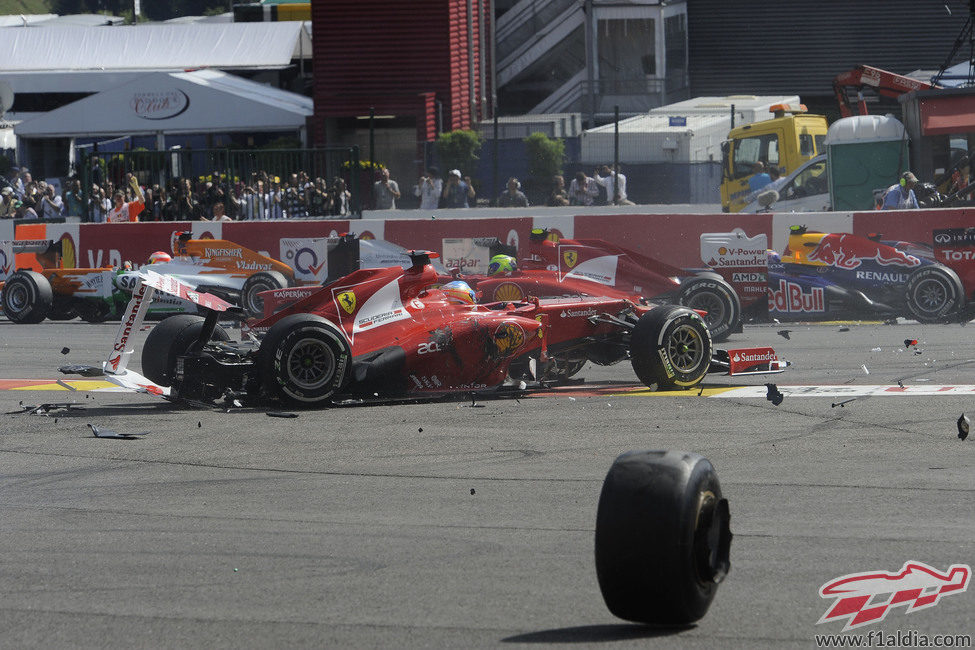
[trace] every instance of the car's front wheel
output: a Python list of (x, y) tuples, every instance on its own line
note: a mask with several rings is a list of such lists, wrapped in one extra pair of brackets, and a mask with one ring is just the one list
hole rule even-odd
[(711, 360), (711, 340), (708, 328), (699, 315), (687, 308), (675, 306), (660, 306), (642, 316), (631, 333), (630, 349), (631, 363), (638, 378), (647, 386), (656, 384), (659, 389), (678, 388), (688, 388), (701, 382), (708, 371)]

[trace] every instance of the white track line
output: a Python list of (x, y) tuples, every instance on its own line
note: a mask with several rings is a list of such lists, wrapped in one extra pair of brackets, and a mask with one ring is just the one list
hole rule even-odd
[[(778, 390), (786, 397), (848, 397), (871, 396), (925, 396), (946, 395), (950, 396), (961, 395), (969, 396), (975, 394), (975, 385), (906, 385), (902, 388), (896, 385), (777, 385)], [(736, 388), (708, 396), (714, 398), (766, 398), (767, 388), (763, 385)]]

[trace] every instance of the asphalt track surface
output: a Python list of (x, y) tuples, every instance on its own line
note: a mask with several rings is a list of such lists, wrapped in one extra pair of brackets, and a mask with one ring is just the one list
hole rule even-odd
[[(41, 415), (0, 415), (0, 647), (687, 647), (692, 648), (813, 647), (816, 633), (840, 633), (841, 623), (816, 624), (833, 602), (819, 597), (820, 586), (841, 575), (872, 570), (894, 572), (913, 559), (940, 570), (975, 559), (975, 437), (959, 441), (955, 421), (963, 411), (975, 415), (975, 327), (856, 324), (749, 326), (729, 344), (772, 344), (796, 366), (772, 379), (712, 377), (709, 388), (777, 382), (786, 399), (778, 407), (765, 399), (718, 392), (649, 395), (640, 390), (628, 365), (584, 369), (585, 386), (514, 399), (355, 406), (303, 412), (295, 419), (275, 419), (258, 410), (219, 411), (179, 408), (146, 395), (0, 389), (0, 412), (49, 401), (74, 401), (85, 409)], [(592, 533), (601, 483), (615, 456), (629, 449), (695, 450), (716, 466), (733, 518), (732, 570), (703, 620), (683, 629), (650, 628), (618, 620), (605, 608), (596, 582)], [(20, 327), (0, 319), (0, 379), (56, 379), (58, 365), (102, 360), (118, 324), (52, 323)], [(893, 607), (884, 621), (858, 631), (973, 634), (975, 587), (914, 613)], [(964, 386), (932, 395), (904, 391), (855, 397), (801, 396), (788, 386), (893, 387)], [(126, 432), (150, 431), (139, 440), (94, 439), (86, 423)], [(905, 338), (918, 338), (918, 348), (904, 349)], [(775, 332), (791, 329), (789, 341)]]

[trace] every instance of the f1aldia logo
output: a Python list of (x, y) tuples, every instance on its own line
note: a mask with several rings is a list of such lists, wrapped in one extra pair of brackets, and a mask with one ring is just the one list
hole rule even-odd
[(825, 599), (837, 599), (816, 624), (834, 621), (845, 621), (844, 631), (883, 621), (890, 609), (904, 605), (907, 613), (935, 606), (943, 596), (959, 594), (967, 590), (971, 574), (971, 566), (961, 564), (951, 565), (944, 573), (919, 561), (907, 561), (899, 572), (873, 571), (844, 575), (826, 583), (820, 588), (819, 595)]

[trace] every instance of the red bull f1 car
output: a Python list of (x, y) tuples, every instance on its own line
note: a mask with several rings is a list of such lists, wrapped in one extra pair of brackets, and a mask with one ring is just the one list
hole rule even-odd
[(826, 233), (809, 231), (803, 226), (794, 226), (790, 232), (787, 246), (782, 255), (768, 249), (764, 254), (759, 252), (765, 241), (764, 235), (750, 239), (740, 232), (702, 234), (702, 259), (728, 280), (739, 294), (746, 315), (763, 319), (771, 317), (781, 320), (811, 320), (842, 317), (905, 317), (928, 323), (969, 320), (973, 315), (971, 304), (975, 287), (975, 233), (962, 229), (938, 230), (934, 231), (934, 246), (909, 242), (883, 240), (880, 235), (864, 236), (847, 233)]
[[(565, 377), (589, 360), (602, 365), (628, 360), (641, 382), (663, 388), (687, 388), (698, 384), (709, 371), (735, 375), (780, 372), (786, 365), (770, 347), (727, 351), (712, 350), (710, 334), (700, 314), (685, 307), (641, 305), (625, 298), (584, 297), (474, 304), (437, 289), (438, 275), (427, 253), (413, 253), (413, 266), (358, 270), (327, 285), (268, 318), (251, 323), (250, 331), (264, 335), (258, 340), (232, 342), (217, 322), (228, 303), (190, 288), (179, 280), (150, 272), (138, 284), (109, 359), (101, 367), (67, 366), (62, 372), (101, 375), (122, 386), (169, 397), (209, 403), (228, 397), (254, 403), (282, 400), (296, 405), (319, 406), (347, 397), (359, 398), (439, 395), (495, 391), (504, 386), (541, 383)], [(127, 369), (132, 333), (138, 329), (146, 304), (157, 289), (200, 304), (208, 316), (178, 315), (162, 321), (147, 337), (141, 356), (144, 376)]]

